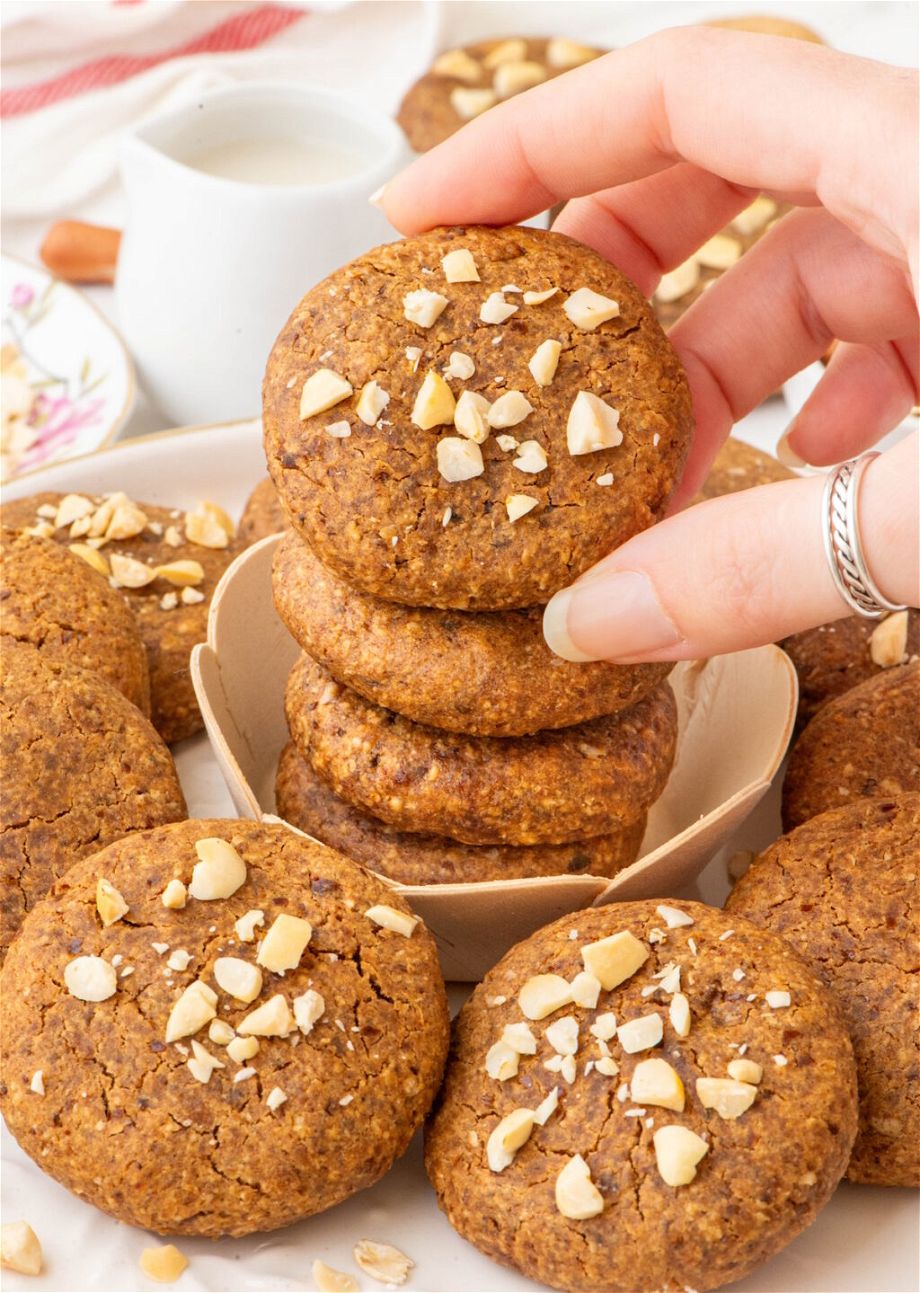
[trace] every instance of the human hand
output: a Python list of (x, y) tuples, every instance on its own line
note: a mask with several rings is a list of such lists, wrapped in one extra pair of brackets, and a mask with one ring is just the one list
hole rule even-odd
[[(689, 308), (669, 334), (688, 372), (697, 424), (693, 447), (673, 509), (694, 495), (731, 426), (839, 338), (825, 376), (780, 443), (785, 461), (828, 465), (863, 451), (900, 420), (915, 402), (918, 377), (917, 74), (787, 39), (700, 28), (673, 29), (615, 52), (494, 108), (409, 167), (386, 187), (381, 205), (404, 234), (457, 223), (510, 223), (570, 198), (554, 227), (597, 249), (651, 295), (661, 274), (679, 264), (762, 191), (799, 205)], [(544, 621), (548, 643), (572, 659), (681, 659), (755, 646), (849, 613), (832, 580), (822, 546), (821, 477), (774, 484), (699, 505), (673, 516), (623, 545), (550, 602)], [(917, 437), (873, 460), (863, 476), (860, 498), (866, 562), (885, 595), (898, 603), (918, 601)]]

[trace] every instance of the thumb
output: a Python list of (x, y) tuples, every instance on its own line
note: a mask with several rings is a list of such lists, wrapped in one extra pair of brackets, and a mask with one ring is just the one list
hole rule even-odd
[[(852, 613), (836, 589), (824, 554), (823, 475), (766, 485), (696, 505), (630, 540), (550, 601), (544, 613), (544, 635), (552, 651), (566, 659), (579, 662), (603, 659), (624, 662), (699, 658), (761, 645)], [(918, 437), (913, 436), (869, 464), (862, 477), (860, 492), (860, 528), (866, 563), (882, 593), (893, 601), (911, 604), (918, 602), (918, 521), (916, 499)]]

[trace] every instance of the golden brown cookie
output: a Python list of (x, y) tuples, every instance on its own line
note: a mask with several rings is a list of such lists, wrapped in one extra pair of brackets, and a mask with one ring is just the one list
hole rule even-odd
[[(448, 1037), (446, 1000), (433, 939), (401, 899), (361, 867), (276, 825), (210, 820), (192, 821), (134, 836), (79, 862), (31, 914), (3, 969), (2, 1111), (13, 1135), (41, 1168), (82, 1198), (127, 1223), (162, 1233), (218, 1237), (274, 1229), (332, 1206), (376, 1181), (404, 1151), (425, 1116), (441, 1078)], [(97, 899), (100, 882), (114, 890)]]
[(799, 679), (799, 719), (802, 724), (807, 723), (826, 702), (887, 669), (920, 655), (920, 610), (910, 609), (887, 616), (881, 623), (856, 615), (788, 637), (780, 643), (793, 662)]
[(826, 43), (822, 37), (810, 27), (793, 20), (777, 16), (755, 14), (708, 20), (706, 26), (725, 28), (760, 34), (785, 37), (822, 45)]
[(661, 684), (670, 672), (671, 664), (619, 665), (605, 662), (571, 664), (554, 655), (543, 641), (541, 608), (473, 614), (403, 606), (356, 591), (327, 569), (293, 532), (280, 543), (273, 564), (274, 606), (294, 637), (333, 677), (372, 701), (420, 723), (474, 735), (517, 736), (567, 726), (629, 708)]
[(266, 478), (257, 485), (249, 496), (239, 523), (239, 539), (242, 546), (249, 546), (264, 538), (290, 528), (290, 524), (278, 497), (275, 487), (270, 478)]
[(65, 495), (46, 492), (3, 504), (2, 524), (18, 530), (29, 529), (73, 549), (121, 590), (134, 614), (147, 651), (151, 686), (152, 722), (169, 744), (197, 733), (203, 726), (189, 672), (191, 647), (205, 640), (210, 598), (222, 574), (241, 548), (228, 516), (212, 504), (201, 504), (193, 513), (133, 501), (122, 494), (103, 496)]
[(792, 209), (788, 203), (780, 203), (766, 195), (758, 195), (753, 201), (685, 261), (663, 276), (652, 298), (656, 316), (668, 330), (703, 293), (707, 288), (757, 243), (775, 222)]
[[(441, 229), (370, 251), (313, 288), (296, 308), (271, 352), (264, 389), (265, 444), (269, 467), (292, 522), (326, 566), (363, 591), (401, 603), (463, 609), (503, 609), (542, 604), (611, 549), (662, 516), (682, 468), (693, 427), (689, 393), (683, 369), (640, 293), (601, 256), (562, 235), (526, 227)], [(554, 294), (535, 304), (529, 292)]]
[(770, 455), (738, 439), (730, 438), (724, 442), (712, 464), (709, 474), (692, 502), (696, 502), (731, 494), (764, 484), (793, 479), (795, 474), (786, 468)]
[(60, 875), (81, 858), (127, 833), (185, 818), (186, 807), (172, 757), (147, 719), (119, 692), (95, 672), (77, 668), (33, 647), (4, 641), (0, 671), (0, 751), (3, 770), (2, 812), (0, 816), (0, 872), (3, 876), (0, 903), (0, 951), (5, 950), (27, 914)]
[(920, 1037), (917, 1026), (917, 975), (920, 968), (920, 907), (918, 903), (917, 866), (920, 855), (920, 796), (913, 794), (891, 799), (865, 801), (819, 815), (782, 838), (758, 858), (731, 894), (726, 908), (784, 937), (835, 993), (854, 1044), (859, 1082), (860, 1128), (847, 1173), (850, 1180), (879, 1185), (920, 1187)]
[(434, 147), (491, 106), (597, 57), (605, 51), (563, 38), (514, 37), (482, 41), (442, 53), (427, 72), (406, 91), (396, 117), (413, 149), (420, 153)]
[(809, 966), (779, 937), (699, 903), (653, 900), (581, 910), (539, 931), (512, 949), (477, 988), (457, 1019), (447, 1074), (426, 1138), (426, 1166), (440, 1204), (454, 1228), (487, 1255), (542, 1284), (583, 1293), (654, 1293), (712, 1289), (740, 1279), (794, 1238), (824, 1206), (844, 1172), (856, 1130), (856, 1083), (852, 1048), (837, 1003)]
[(645, 815), (618, 833), (564, 845), (502, 846), (469, 846), (443, 836), (400, 831), (348, 804), (329, 788), (290, 742), (281, 753), (276, 780), (276, 811), (291, 824), (373, 870), (403, 884), (470, 883), (505, 879), (582, 874), (613, 876), (636, 860), (647, 823)]
[(670, 688), (665, 683), (630, 710), (573, 727), (516, 738), (470, 737), (416, 724), (368, 701), (337, 682), (306, 654), (293, 668), (286, 688), (285, 707), (291, 738), (319, 775), (344, 799), (401, 830), (447, 835), (466, 844), (562, 844), (620, 830), (638, 821), (663, 790), (673, 761), (677, 730), (676, 706)]
[(910, 665), (889, 669), (829, 702), (818, 712), (794, 745), (784, 779), (782, 809), (786, 831), (827, 810), (842, 807), (859, 798), (886, 797), (920, 790), (920, 661)]
[(147, 717), (150, 713), (150, 683), (146, 652), (135, 620), (123, 598), (83, 561), (45, 539), (4, 529), (0, 541), (0, 637), (25, 643), (62, 662), (95, 671), (129, 699)]

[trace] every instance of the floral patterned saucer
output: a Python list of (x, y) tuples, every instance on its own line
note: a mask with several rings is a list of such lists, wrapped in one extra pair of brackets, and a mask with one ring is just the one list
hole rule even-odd
[(135, 396), (134, 366), (122, 340), (93, 304), (80, 292), (41, 269), (4, 254), (0, 259), (0, 292), (2, 296), (2, 344), (0, 348), (0, 479), (5, 480), (51, 462), (93, 451), (111, 442), (130, 414)]

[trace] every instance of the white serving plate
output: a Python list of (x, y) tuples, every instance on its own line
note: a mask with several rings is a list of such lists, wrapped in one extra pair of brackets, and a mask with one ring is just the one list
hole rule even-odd
[(28, 419), (34, 439), (17, 460), (12, 474), (18, 475), (57, 461), (97, 450), (111, 442), (129, 417), (135, 398), (134, 364), (118, 333), (83, 293), (38, 267), (5, 254), (0, 257), (0, 299), (2, 303), (2, 344), (15, 347), (25, 370), (24, 379), (36, 397)]
[[(454, 1234), (441, 1214), (424, 1175), (418, 1136), (408, 1153), (381, 1183), (330, 1211), (278, 1232), (237, 1241), (178, 1240), (191, 1265), (174, 1287), (179, 1291), (208, 1290), (214, 1293), (292, 1291), (311, 1289), (310, 1266), (315, 1257), (360, 1276), (351, 1258), (352, 1244), (364, 1237), (396, 1243), (416, 1261), (406, 1293), (533, 1293), (541, 1287), (488, 1260)], [(778, 1256), (733, 1288), (735, 1293), (915, 1293), (920, 1286), (917, 1194), (911, 1191), (842, 1186), (815, 1223)], [(264, 472), (258, 424), (252, 422), (166, 433), (128, 442), (102, 453), (56, 465), (6, 488), (8, 498), (42, 490), (104, 491), (122, 489), (141, 499), (184, 506), (209, 497), (238, 513), (251, 487)], [(3, 1272), (3, 1288), (13, 1292), (151, 1290), (156, 1286), (137, 1269), (141, 1248), (162, 1241), (117, 1222), (78, 1200), (46, 1176), (20, 1151), (4, 1127), (0, 1138), (3, 1221), (27, 1218), (43, 1241), (47, 1271), (36, 1279)], [(740, 849), (759, 849), (779, 833), (778, 794), (775, 786), (693, 885), (678, 895), (720, 904), (728, 891), (723, 854)], [(201, 735), (178, 746), (177, 762), (191, 813), (201, 816), (233, 816), (234, 810), (206, 738)], [(361, 1276), (361, 1287), (368, 1291), (373, 1283)], [(455, 1006), (463, 993), (454, 991)]]

